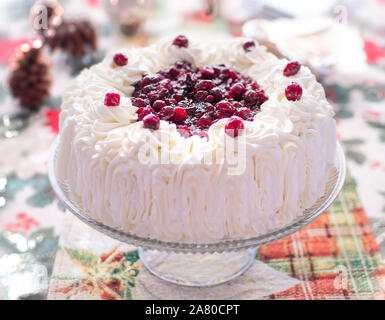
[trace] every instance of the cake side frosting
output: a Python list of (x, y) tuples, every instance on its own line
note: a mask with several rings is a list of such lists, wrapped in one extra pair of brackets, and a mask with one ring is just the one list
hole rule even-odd
[[(289, 222), (301, 214), (301, 210), (312, 206), (323, 193), (334, 158), (336, 146), (336, 129), (332, 109), (326, 100), (324, 91), (308, 68), (302, 66), (298, 73), (290, 77), (283, 77), (282, 73), (288, 61), (277, 58), (258, 45), (248, 52), (241, 47), (245, 40), (239, 38), (207, 43), (191, 41), (187, 49), (172, 45), (172, 40), (165, 40), (148, 47), (122, 51), (128, 59), (127, 65), (117, 68), (111, 63), (113, 55), (107, 56), (103, 62), (85, 71), (73, 82), (64, 95), (60, 123), (60, 136), (57, 172), (60, 179), (68, 183), (90, 215), (103, 222), (140, 236), (172, 241), (195, 241), (204, 242), (235, 237), (243, 238), (257, 235)], [(159, 130), (154, 131), (143, 128), (143, 121), (137, 121), (137, 108), (133, 106), (130, 99), (135, 85), (144, 73), (152, 74), (181, 60), (189, 61), (196, 66), (224, 64), (257, 81), (269, 96), (269, 100), (263, 103), (253, 122), (245, 121), (242, 137), (239, 141), (245, 151), (245, 169), (242, 174), (229, 174), (229, 165), (217, 153), (213, 164), (202, 163), (202, 159), (209, 158), (214, 152), (225, 148), (226, 135), (224, 128), (228, 119), (221, 119), (208, 129), (209, 139), (192, 136), (188, 138), (182, 137), (174, 124), (161, 120)], [(144, 163), (143, 145), (151, 151), (171, 156), (169, 163)], [(304, 93), (299, 101), (290, 101), (284, 97), (285, 88), (293, 81), (301, 85)], [(122, 98), (119, 106), (109, 109), (102, 103), (107, 92), (119, 93)]]

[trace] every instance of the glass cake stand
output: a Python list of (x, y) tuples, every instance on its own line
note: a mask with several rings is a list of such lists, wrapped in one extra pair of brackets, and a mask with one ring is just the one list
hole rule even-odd
[(256, 248), (262, 245), (276, 241), (298, 231), (313, 221), (319, 216), (333, 203), (344, 183), (346, 167), (344, 154), (338, 142), (334, 166), (327, 182), (324, 195), (310, 208), (306, 209), (300, 217), (286, 225), (259, 236), (245, 239), (225, 239), (212, 243), (203, 244), (199, 243), (167, 242), (149, 238), (140, 237), (106, 225), (88, 215), (82, 205), (71, 192), (70, 186), (56, 177), (55, 166), (57, 153), (58, 139), (53, 143), (49, 165), (49, 177), (52, 187), (60, 200), (62, 201), (69, 211), (82, 221), (93, 228), (117, 240), (139, 247), (140, 260), (151, 273), (164, 280), (177, 284), (188, 286), (210, 286), (224, 283), (237, 277), (249, 269), (255, 260)]

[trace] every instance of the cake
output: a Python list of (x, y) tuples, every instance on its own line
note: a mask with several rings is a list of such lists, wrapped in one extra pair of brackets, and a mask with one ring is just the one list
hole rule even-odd
[(242, 239), (257, 236), (285, 225), (298, 218), (324, 194), (326, 182), (333, 167), (336, 148), (336, 127), (332, 108), (327, 101), (324, 90), (309, 69), (298, 62), (279, 59), (256, 42), (249, 39), (233, 38), (210, 41), (194, 40), (181, 35), (174, 38), (164, 39), (150, 46), (112, 52), (100, 63), (82, 72), (67, 89), (63, 97), (56, 168), (57, 177), (70, 188), (72, 194), (91, 217), (107, 225), (135, 235), (159, 240), (195, 243), (209, 243), (229, 239)]

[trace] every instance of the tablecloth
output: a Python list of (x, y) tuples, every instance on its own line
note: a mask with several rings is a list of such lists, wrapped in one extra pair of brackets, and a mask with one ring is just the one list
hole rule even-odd
[[(52, 63), (52, 72), (55, 81), (51, 96), (40, 111), (30, 119), (27, 128), (17, 137), (0, 140), (0, 299), (34, 298), (39, 299), (145, 299), (150, 298), (167, 299), (203, 298), (268, 299), (385, 299), (385, 277), (383, 263), (385, 256), (385, 148), (385, 49), (384, 31), (371, 24), (360, 24), (370, 71), (361, 79), (346, 79), (336, 76), (323, 81), (329, 99), (335, 109), (339, 135), (347, 158), (349, 172), (343, 190), (331, 208), (311, 225), (289, 237), (259, 248), (254, 266), (243, 276), (229, 283), (215, 287), (195, 289), (171, 285), (155, 278), (140, 263), (136, 248), (113, 240), (89, 228), (70, 215), (56, 198), (48, 180), (46, 167), (50, 146), (57, 134), (60, 96), (69, 80), (79, 72), (59, 53), (47, 54)], [(0, 78), (5, 82), (9, 57), (18, 45), (34, 36), (27, 20), (28, 11), (33, 2), (28, 0), (2, 1), (0, 32)], [(102, 57), (106, 50), (128, 44), (144, 44), (152, 40), (145, 37), (124, 38), (115, 36), (99, 1), (68, 1), (61, 1), (70, 13), (75, 8), (82, 8), (98, 27), (100, 36), (98, 56)], [(198, 16), (186, 16), (180, 31), (200, 33), (215, 32), (219, 35), (228, 35), (232, 30), (220, 18), (211, 23)], [(5, 85), (0, 87), (1, 114), (18, 111), (18, 107)], [(370, 1), (371, 5), (384, 9), (384, 1)], [(158, 12), (166, 9), (158, 5)]]

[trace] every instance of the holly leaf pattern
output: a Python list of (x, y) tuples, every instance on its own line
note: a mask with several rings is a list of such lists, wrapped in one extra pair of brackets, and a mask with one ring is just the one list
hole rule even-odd
[(385, 142), (385, 131), (381, 133), (379, 137), (379, 138), (381, 142)]
[(362, 145), (364, 142), (364, 140), (360, 139), (345, 139), (347, 140), (342, 140), (342, 143), (345, 145), (349, 146)]
[(385, 124), (380, 122), (373, 121), (367, 120), (369, 121), (366, 121), (368, 125), (374, 128), (379, 129), (385, 130)]
[(345, 154), (347, 158), (352, 160), (358, 164), (361, 165), (365, 162), (366, 158), (366, 156), (361, 152), (353, 150), (348, 149)]
[(98, 264), (99, 260), (99, 257), (95, 254), (88, 250), (80, 249), (75, 249), (67, 248), (67, 247), (62, 249), (68, 254), (71, 259), (81, 266), (85, 268), (90, 268), (94, 267)]
[[(7, 203), (14, 200), (16, 193), (22, 190), (26, 187), (29, 186), (33, 188), (34, 192), (29, 198), (27, 198), (26, 202), (33, 207), (43, 208), (52, 203), (56, 200), (56, 195), (52, 189), (47, 175), (39, 173), (36, 174), (30, 178), (24, 179), (19, 178), (14, 172), (6, 177), (7, 181), (6, 188), (4, 194)], [(0, 208), (1, 211), (5, 206)]]
[(379, 139), (381, 142), (385, 142), (385, 123), (375, 121), (371, 121), (369, 120), (367, 121), (366, 121), (368, 125), (372, 127), (372, 128), (379, 129), (380, 131)]
[(329, 85), (325, 86), (327, 90), (328, 90), (333, 93), (334, 99), (337, 102), (341, 104), (342, 103), (346, 103), (350, 100), (349, 99), (351, 88), (347, 88), (342, 86), (338, 84), (331, 84), (333, 85)]
[(126, 260), (132, 262), (130, 263), (134, 263), (138, 261), (139, 259), (139, 254), (137, 250), (134, 251), (124, 252), (123, 255), (125, 259)]
[(344, 119), (353, 117), (353, 113), (351, 111), (344, 109), (340, 109), (335, 112), (335, 115), (337, 118)]

